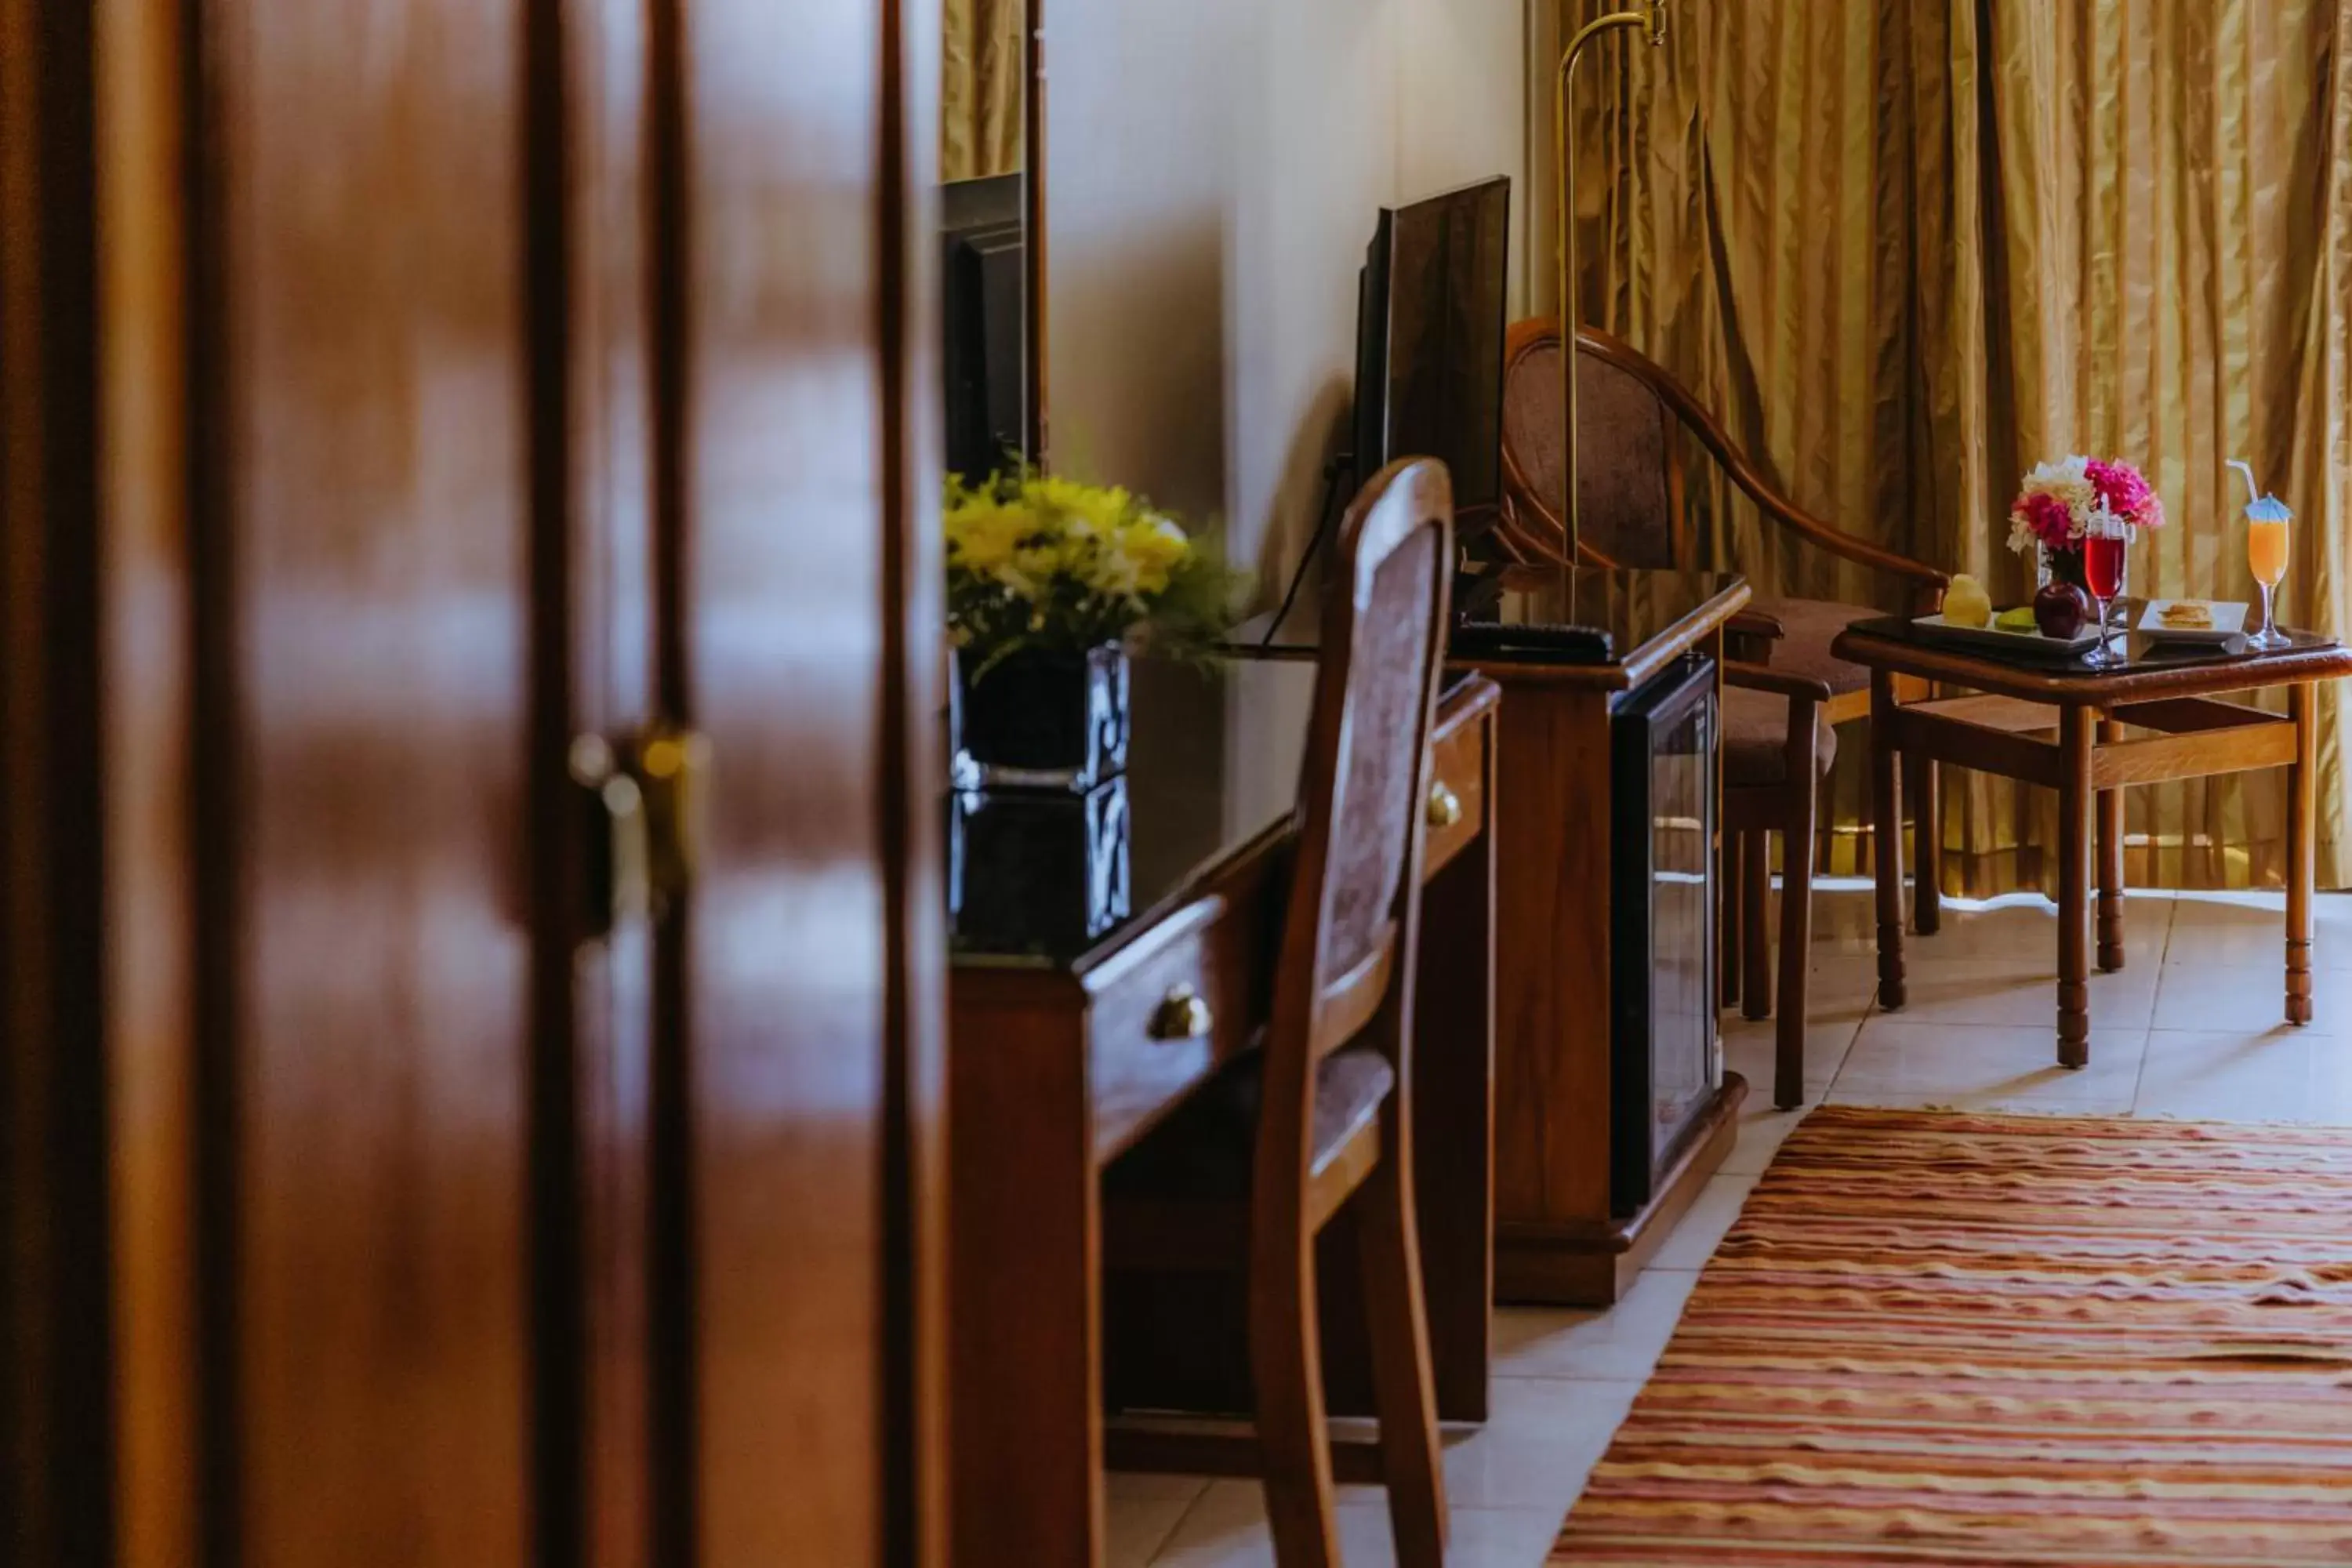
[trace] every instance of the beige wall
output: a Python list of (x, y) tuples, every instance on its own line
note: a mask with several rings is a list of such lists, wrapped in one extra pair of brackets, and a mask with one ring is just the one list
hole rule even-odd
[(1339, 437), (1351, 394), (1357, 274), (1378, 207), (1500, 172), (1519, 180), (1524, 165), (1523, 0), (1045, 0), (1049, 290), (1047, 373), (1053, 462), (1076, 476), (1129, 483), (1193, 520), (1222, 519), (1233, 555), (1278, 587), (1312, 525), (1323, 459)]

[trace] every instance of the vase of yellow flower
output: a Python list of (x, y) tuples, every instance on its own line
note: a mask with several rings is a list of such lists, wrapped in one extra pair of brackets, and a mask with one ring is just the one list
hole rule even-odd
[(1196, 653), (1227, 628), (1234, 584), (1213, 556), (1170, 519), (1122, 488), (1089, 486), (1034, 472), (1018, 472), (974, 485), (950, 477), (944, 517), (950, 626), (958, 658), (951, 709), (956, 783), (961, 786), (1087, 791), (1123, 770), (1127, 752), (1129, 650), (1140, 647), (1175, 654)]

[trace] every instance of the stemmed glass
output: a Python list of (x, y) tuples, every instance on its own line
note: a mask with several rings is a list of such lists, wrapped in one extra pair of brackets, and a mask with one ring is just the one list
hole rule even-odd
[(2250, 647), (2272, 649), (2288, 647), (2292, 640), (2278, 627), (2274, 595), (2289, 566), (2291, 511), (2273, 497), (2264, 496), (2247, 508), (2248, 563), (2263, 598), (2263, 630), (2247, 637)]
[(2090, 668), (2110, 668), (2121, 661), (2110, 651), (2108, 625), (2111, 603), (2126, 590), (2130, 525), (2126, 519), (2107, 507), (2104, 500), (2086, 521), (2083, 552), (2085, 584), (2095, 602), (2098, 632), (2095, 645), (2084, 658)]

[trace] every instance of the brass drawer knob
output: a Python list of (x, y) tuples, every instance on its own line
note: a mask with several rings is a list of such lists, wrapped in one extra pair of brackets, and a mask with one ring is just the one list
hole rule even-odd
[(1441, 780), (1433, 784), (1426, 805), (1425, 814), (1426, 822), (1431, 826), (1443, 829), (1454, 826), (1462, 821), (1464, 814), (1462, 803), (1456, 792)]
[(1189, 984), (1180, 984), (1171, 989), (1154, 1012), (1150, 1027), (1151, 1037), (1161, 1040), (1178, 1040), (1204, 1037), (1210, 1032), (1213, 1022), (1211, 1009)]

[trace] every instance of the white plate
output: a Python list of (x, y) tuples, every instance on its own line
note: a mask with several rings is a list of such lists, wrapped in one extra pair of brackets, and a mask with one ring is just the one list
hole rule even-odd
[[(2137, 630), (2152, 641), (2218, 646), (2242, 633), (2251, 606), (2242, 602), (2183, 601), (2161, 600), (2146, 604)], [(2176, 603), (2204, 603), (2213, 622), (2210, 628), (2190, 629), (2166, 627), (2160, 619), (2162, 610)]]
[(1913, 618), (1913, 625), (1938, 640), (2055, 658), (2088, 650), (2097, 639), (2098, 628), (2086, 618), (2084, 627), (2071, 640), (2045, 637), (2037, 630), (2011, 631), (1988, 624), (1982, 626), (1951, 624), (1940, 614)]

